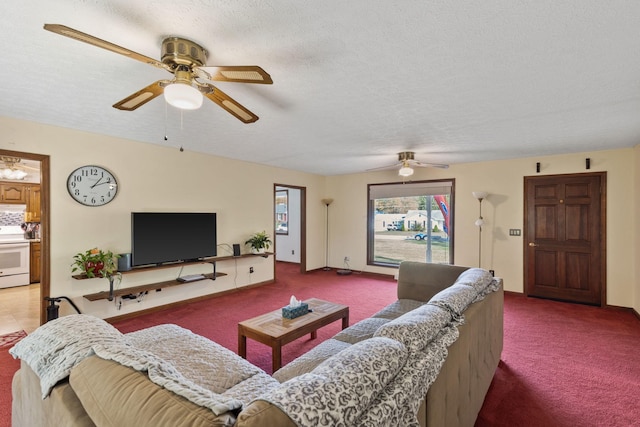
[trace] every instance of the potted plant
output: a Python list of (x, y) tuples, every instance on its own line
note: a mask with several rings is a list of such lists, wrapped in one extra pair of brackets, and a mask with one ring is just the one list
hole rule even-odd
[(120, 256), (110, 251), (103, 251), (97, 248), (94, 248), (77, 254), (73, 257), (72, 272), (76, 272), (79, 271), (90, 278), (101, 277), (111, 278), (113, 276), (120, 276), (120, 274), (117, 270), (117, 259)]
[(272, 242), (269, 235), (264, 231), (258, 232), (251, 236), (245, 243), (246, 245), (250, 245), (252, 253), (263, 253), (268, 250)]

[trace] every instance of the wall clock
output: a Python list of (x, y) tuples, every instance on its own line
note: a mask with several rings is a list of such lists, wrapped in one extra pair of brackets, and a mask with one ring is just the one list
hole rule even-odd
[(117, 182), (113, 174), (103, 167), (92, 165), (88, 165), (77, 168), (69, 176), (67, 182), (67, 188), (70, 195), (74, 200), (83, 205), (88, 206), (101, 206), (106, 204), (113, 200), (117, 194), (118, 188)]

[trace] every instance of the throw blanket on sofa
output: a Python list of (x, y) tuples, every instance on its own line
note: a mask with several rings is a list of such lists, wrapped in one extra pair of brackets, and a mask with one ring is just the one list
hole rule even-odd
[[(147, 372), (151, 381), (201, 406), (208, 408), (217, 415), (238, 409), (265, 390), (278, 385), (277, 381), (258, 368), (219, 345), (176, 325), (162, 325), (125, 335), (103, 320), (89, 315), (70, 315), (48, 322), (26, 337), (9, 351), (12, 355), (25, 361), (40, 378), (43, 399), (47, 397), (57, 382), (68, 377), (71, 370), (84, 359), (94, 354), (104, 359), (111, 360), (140, 371)], [(165, 360), (162, 355), (167, 356), (170, 360)], [(154, 352), (148, 351), (145, 345)]]
[(111, 325), (98, 318), (92, 316), (77, 314), (62, 317), (44, 324), (15, 345), (9, 352), (13, 357), (23, 360), (40, 378), (41, 384), (42, 398), (45, 399), (57, 382), (68, 377), (71, 369), (85, 358), (93, 354), (92, 345), (102, 344), (117, 343), (124, 339), (124, 335)]

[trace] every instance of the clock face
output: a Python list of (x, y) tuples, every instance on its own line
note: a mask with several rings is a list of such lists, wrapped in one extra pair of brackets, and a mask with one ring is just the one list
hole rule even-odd
[(112, 173), (99, 166), (90, 165), (84, 166), (77, 169), (70, 174), (67, 181), (67, 189), (72, 198), (79, 203), (88, 206), (101, 206), (107, 204), (116, 196), (118, 188), (116, 180)]

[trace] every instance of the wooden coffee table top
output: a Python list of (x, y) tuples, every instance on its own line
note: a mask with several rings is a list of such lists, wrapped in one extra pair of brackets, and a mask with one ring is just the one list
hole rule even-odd
[(239, 325), (244, 331), (252, 331), (269, 337), (273, 339), (280, 340), (293, 331), (299, 331), (296, 335), (308, 333), (326, 324), (332, 318), (336, 320), (344, 317), (344, 312), (348, 313), (348, 306), (334, 303), (315, 298), (305, 300), (312, 312), (293, 319), (287, 319), (283, 317), (280, 309), (240, 322)]

